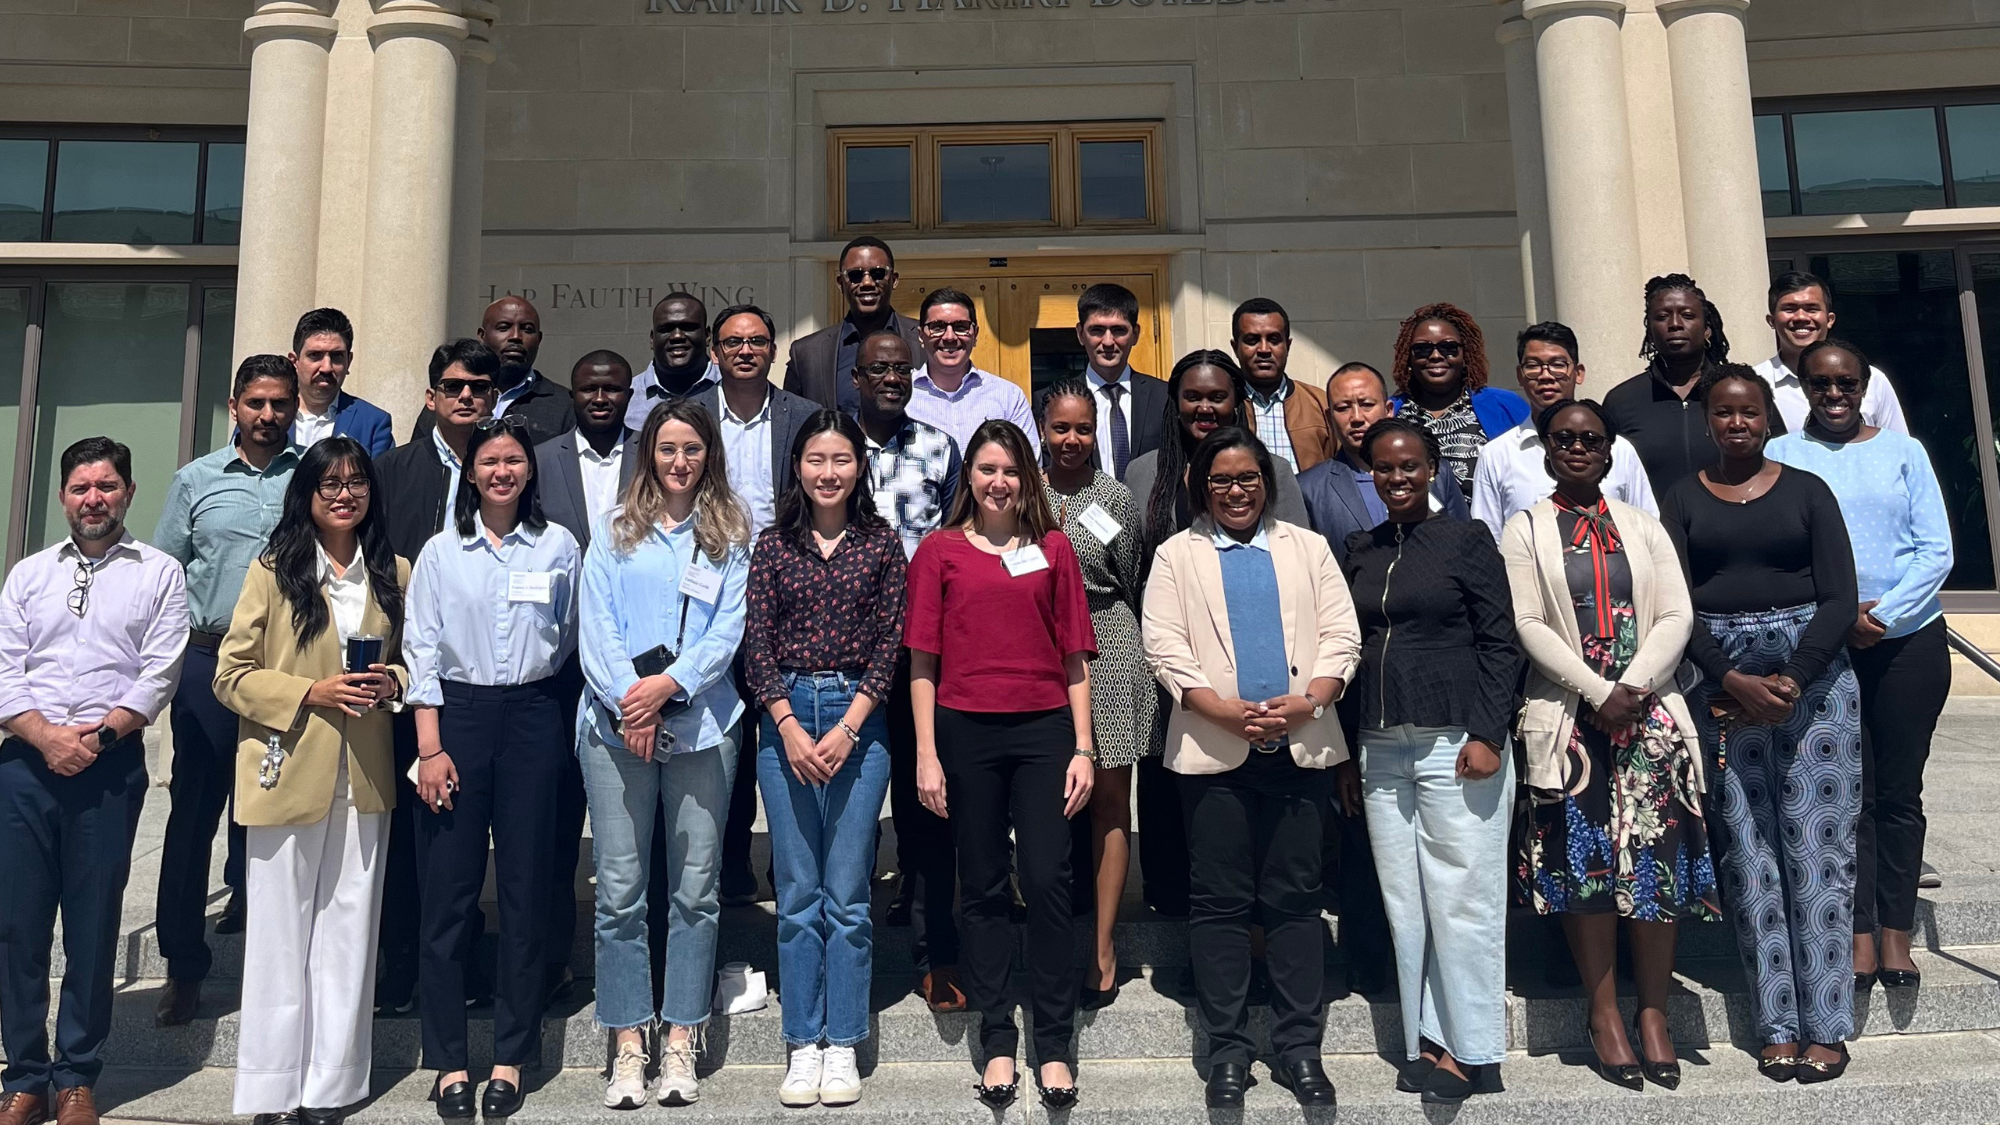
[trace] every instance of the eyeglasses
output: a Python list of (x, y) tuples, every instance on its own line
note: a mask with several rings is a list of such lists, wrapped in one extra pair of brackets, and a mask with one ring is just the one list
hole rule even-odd
[(489, 433), (496, 431), (526, 431), (530, 425), (525, 417), (505, 415), (480, 419), (473, 425), (476, 430)]
[(1863, 385), (1862, 380), (1853, 377), (1835, 378), (1817, 376), (1806, 379), (1806, 386), (1812, 393), (1825, 394), (1836, 389), (1844, 395), (1852, 396), (1861, 393)]
[(722, 338), (717, 341), (717, 347), (724, 351), (735, 351), (749, 349), (760, 351), (768, 349), (774, 344), (772, 338), (763, 334), (749, 337), (732, 336)]
[(79, 618), (84, 617), (88, 606), (89, 591), (94, 577), (95, 570), (86, 560), (78, 559), (73, 579), (74, 585), (68, 596), (68, 609)]
[(691, 463), (701, 459), (705, 454), (706, 450), (703, 444), (692, 442), (681, 446), (663, 445), (657, 446), (655, 452), (657, 459), (669, 463), (684, 458)]
[(961, 336), (970, 336), (976, 329), (976, 325), (970, 320), (948, 321), (928, 321), (922, 325), (924, 331), (933, 336), (942, 336), (949, 332)]
[(445, 378), (439, 380), (435, 389), (447, 398), (457, 398), (469, 389), (478, 397), (483, 397), (494, 393), (495, 385), (491, 379), (473, 379)]
[(1410, 355), (1412, 359), (1421, 360), (1430, 358), (1434, 355), (1449, 359), (1460, 356), (1464, 348), (1459, 342), (1445, 341), (1436, 343), (1422, 342), (1410, 344)]
[(1574, 364), (1568, 359), (1557, 359), (1553, 360), (1524, 360), (1519, 363), (1518, 370), (1523, 375), (1532, 378), (1545, 373), (1559, 377), (1569, 374), (1574, 368)]
[(338, 498), (343, 490), (357, 499), (367, 498), (371, 490), (370, 480), (364, 476), (356, 476), (345, 480), (326, 477), (321, 478), (316, 485), (317, 494), (323, 499), (331, 501)]
[(891, 271), (886, 267), (872, 267), (868, 268), (851, 268), (844, 271), (844, 276), (848, 283), (857, 285), (866, 280), (872, 280), (878, 283), (886, 281)]
[(878, 378), (888, 375), (892, 372), (905, 376), (909, 376), (913, 370), (913, 364), (905, 362), (877, 362), (872, 364), (862, 365), (859, 369), (868, 375)]
[(1611, 438), (1605, 434), (1594, 432), (1576, 432), (1563, 430), (1550, 433), (1548, 439), (1549, 445), (1560, 450), (1567, 450), (1579, 448), (1588, 453), (1602, 452), (1612, 446)]
[(1234, 487), (1240, 487), (1246, 494), (1253, 494), (1261, 490), (1264, 484), (1264, 479), (1261, 473), (1248, 473), (1236, 476), (1212, 475), (1206, 479), (1210, 490), (1217, 494), (1227, 494)]

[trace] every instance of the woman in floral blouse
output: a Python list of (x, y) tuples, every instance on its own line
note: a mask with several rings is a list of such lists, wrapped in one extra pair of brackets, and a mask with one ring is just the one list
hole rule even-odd
[(854, 1047), (869, 1034), (872, 957), (869, 882), (874, 860), (876, 823), (890, 781), (886, 720), (879, 709), (895, 673), (903, 623), (906, 560), (899, 533), (877, 513), (867, 478), (864, 435), (855, 421), (836, 411), (819, 411), (799, 431), (791, 449), (797, 481), (778, 501), (775, 524), (760, 535), (751, 561), (744, 654), (746, 681), (764, 707), (757, 769), (772, 845), (777, 897), (783, 1036), (791, 1056), (779, 1099), (786, 1106), (850, 1105), (862, 1094)]

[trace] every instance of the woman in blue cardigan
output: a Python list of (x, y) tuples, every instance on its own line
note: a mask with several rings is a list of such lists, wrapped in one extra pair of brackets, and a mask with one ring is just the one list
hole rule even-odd
[(1449, 302), (1422, 306), (1403, 321), (1395, 346), (1394, 377), (1398, 393), (1391, 403), (1395, 416), (1420, 426), (1437, 437), (1446, 466), (1469, 499), (1480, 450), (1485, 443), (1520, 424), (1531, 412), (1526, 400), (1514, 392), (1488, 386), (1488, 366), (1483, 333), (1469, 314)]

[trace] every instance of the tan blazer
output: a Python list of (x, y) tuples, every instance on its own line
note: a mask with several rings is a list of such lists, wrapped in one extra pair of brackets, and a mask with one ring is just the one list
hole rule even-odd
[[(1149, 668), (1178, 704), (1189, 689), (1210, 688), (1226, 699), (1236, 695), (1234, 651), (1218, 553), (1211, 539), (1213, 525), (1205, 517), (1159, 546), (1144, 595), (1143, 644)], [(1277, 578), (1285, 645), (1290, 660), (1290, 694), (1304, 694), (1313, 679), (1332, 676), (1347, 684), (1360, 660), (1360, 630), (1348, 588), (1324, 538), (1303, 527), (1268, 519), (1267, 536)], [(1167, 769), (1184, 774), (1216, 774), (1241, 766), (1250, 751), (1241, 733), (1214, 723), (1179, 705), (1169, 715), (1164, 758)], [(1326, 769), (1349, 757), (1336, 713), (1330, 705), (1322, 718), (1293, 729), (1290, 750), (1298, 765)]]
[[(239, 716), (235, 819), (246, 826), (304, 825), (319, 822), (330, 810), (343, 738), (347, 745), (350, 794), (357, 812), (388, 813), (395, 804), (395, 773), (391, 714), (382, 707), (355, 718), (337, 709), (302, 706), (313, 682), (342, 672), (345, 654), (331, 623), (302, 653), (297, 646), (290, 605), (278, 590), (272, 569), (260, 559), (249, 568), (228, 634), (220, 646), (213, 691), (220, 702)], [(384, 662), (407, 688), (408, 674), (401, 662), (400, 635), (374, 600), (372, 588), (362, 620), (362, 631), (385, 636)], [(264, 790), (257, 780), (270, 733), (277, 732), (287, 753), (276, 787)], [(398, 579), (408, 590), (410, 563), (398, 558)]]
[[(1574, 727), (1579, 698), (1597, 706), (1608, 697), (1615, 683), (1600, 676), (1582, 657), (1581, 639), (1566, 576), (1563, 549), (1553, 502), (1546, 499), (1506, 521), (1500, 547), (1508, 571), (1519, 641), (1531, 661), (1519, 729), (1527, 760), (1527, 785), (1556, 791), (1563, 788), (1563, 759)], [(1674, 679), (1693, 626), (1691, 599), (1679, 559), (1662, 524), (1653, 516), (1607, 496), (1609, 512), (1623, 542), (1632, 579), (1639, 650), (1619, 681), (1640, 691), (1656, 693), (1690, 747), (1699, 748), (1698, 733)], [(1694, 762), (1698, 781), (1703, 764), (1697, 751)]]

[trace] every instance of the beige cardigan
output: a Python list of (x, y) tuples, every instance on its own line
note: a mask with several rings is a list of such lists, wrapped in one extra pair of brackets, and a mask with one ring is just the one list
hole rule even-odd
[[(343, 672), (344, 652), (329, 617), (328, 627), (301, 653), (289, 606), (278, 589), (271, 566), (259, 560), (250, 565), (228, 634), (219, 648), (214, 690), (217, 700), (239, 716), (234, 817), (245, 826), (307, 825), (325, 818), (331, 805), (343, 738), (347, 747), (350, 794), (357, 812), (382, 813), (393, 810), (396, 791), (391, 714), (383, 707), (354, 718), (335, 708), (305, 708), (304, 699), (313, 682)], [(384, 636), (384, 662), (407, 688), (408, 676), (400, 654), (400, 636), (374, 599), (372, 588), (362, 619), (362, 631)], [(270, 734), (276, 732), (287, 753), (276, 788), (262, 789), (257, 777)], [(410, 563), (397, 559), (399, 582), (408, 590)]]
[[(1203, 517), (1159, 546), (1145, 591), (1142, 633), (1147, 664), (1178, 705), (1188, 690), (1208, 687), (1226, 699), (1236, 695), (1234, 652), (1218, 554), (1211, 538), (1213, 525)], [(1347, 585), (1324, 539), (1306, 528), (1268, 519), (1266, 532), (1277, 578), (1281, 617), (1290, 665), (1290, 694), (1303, 694), (1315, 678), (1330, 677), (1349, 682), (1360, 657), (1360, 630)], [(1175, 706), (1169, 715), (1164, 757), (1166, 768), (1182, 774), (1216, 774), (1241, 766), (1250, 751), (1241, 733), (1211, 722), (1183, 706)], [(1349, 757), (1337, 716), (1330, 704), (1322, 718), (1293, 728), (1290, 749), (1296, 763), (1307, 768), (1328, 768)]]
[[(1553, 502), (1546, 499), (1506, 521), (1500, 547), (1508, 571), (1519, 641), (1531, 661), (1519, 729), (1527, 760), (1527, 785), (1557, 791), (1563, 788), (1563, 758), (1575, 724), (1579, 698), (1601, 705), (1615, 686), (1585, 662), (1565, 570), (1564, 555)], [(1674, 679), (1694, 622), (1689, 591), (1676, 551), (1657, 518), (1609, 497), (1605, 501), (1623, 542), (1632, 580), (1639, 650), (1619, 680), (1641, 692), (1656, 692), (1695, 755), (1697, 782), (1702, 770), (1698, 733)]]

